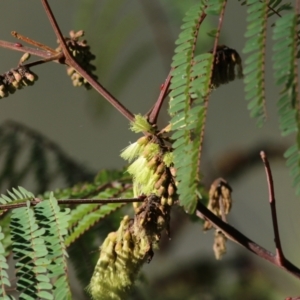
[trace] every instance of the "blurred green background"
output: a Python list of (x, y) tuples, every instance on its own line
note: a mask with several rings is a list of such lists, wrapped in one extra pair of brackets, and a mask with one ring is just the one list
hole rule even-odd
[[(209, 109), (203, 160), (204, 181), (208, 186), (216, 177), (223, 176), (228, 179), (233, 189), (233, 208), (228, 221), (243, 233), (269, 250), (274, 251), (272, 227), (264, 169), (259, 160), (259, 150), (269, 152), (274, 178), (281, 237), (285, 254), (295, 265), (300, 265), (299, 251), (300, 247), (300, 199), (295, 196), (282, 154), (291, 141), (280, 137), (276, 112), (277, 89), (273, 85), (272, 68), (267, 64), (267, 93), (268, 121), (262, 129), (258, 129), (248, 113), (241, 80), (219, 88), (212, 95)], [(52, 1), (51, 5), (63, 33), (67, 36), (69, 31), (83, 29), (92, 51), (96, 56), (97, 74), (101, 83), (127, 107), (134, 113), (146, 113), (154, 103), (160, 91), (160, 86), (168, 74), (175, 42), (184, 13), (194, 1), (148, 0), (133, 1), (111, 0), (89, 0), (75, 1)], [(161, 251), (156, 251), (153, 261), (143, 268), (143, 277), (138, 283), (133, 299), (283, 299), (288, 296), (300, 294), (299, 282), (290, 275), (249, 253), (238, 245), (228, 242), (228, 252), (222, 261), (215, 261), (212, 249), (213, 233), (202, 234), (201, 224), (192, 222), (178, 210), (174, 215), (171, 228), (172, 241), (162, 240)], [(86, 91), (82, 88), (73, 88), (63, 66), (52, 63), (36, 67), (33, 71), (40, 76), (34, 87), (27, 88), (1, 101), (0, 126), (11, 120), (21, 123), (37, 131), (58, 145), (69, 158), (78, 164), (79, 169), (84, 166), (83, 178), (91, 176), (104, 168), (121, 168), (126, 164), (119, 156), (120, 151), (138, 137), (128, 130), (128, 121), (93, 91)], [(1, 21), (0, 40), (15, 41), (9, 33), (13, 30), (56, 48), (56, 40), (40, 2), (10, 0), (0, 2), (0, 15)], [(236, 2), (229, 1), (220, 42), (238, 51), (243, 56), (244, 37), (246, 14), (245, 9)], [(0, 72), (4, 73), (17, 65), (21, 54), (0, 48)], [(212, 42), (204, 32), (214, 20), (207, 20), (205, 29), (199, 37), (199, 51), (209, 51), (212, 47)], [(32, 174), (23, 180), (22, 185), (29, 190), (37, 190), (36, 180)], [(67, 184), (62, 175), (52, 180), (49, 189), (62, 188)], [(26, 148), (16, 163), (16, 168), (20, 167), (26, 160)], [(1, 149), (0, 170), (5, 166), (5, 150)], [(166, 108), (160, 118), (160, 124), (168, 124)], [(271, 61), (271, 39), (268, 43), (267, 62)], [(73, 289), (80, 299), (84, 299), (79, 287)], [(3, 194), (11, 182), (1, 184)]]

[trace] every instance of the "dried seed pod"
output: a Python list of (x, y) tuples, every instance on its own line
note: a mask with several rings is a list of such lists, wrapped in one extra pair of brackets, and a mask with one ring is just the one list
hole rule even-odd
[(164, 173), (165, 169), (165, 165), (162, 161), (157, 167), (155, 171), (155, 174), (160, 175), (162, 175)]
[[(90, 62), (96, 58), (90, 51), (90, 47), (87, 45), (87, 41), (82, 39), (85, 31), (81, 30), (76, 32), (70, 30), (70, 37), (66, 37), (65, 40), (70, 52), (72, 55), (80, 65), (82, 67), (95, 79), (97, 80), (97, 76), (93, 72), (97, 68)], [(74, 86), (83, 86), (87, 89), (90, 89), (91, 87), (89, 83), (71, 67), (67, 67), (67, 74), (70, 76)], [(60, 44), (56, 51), (60, 52), (61, 50)]]
[(227, 239), (225, 235), (219, 230), (215, 230), (215, 235), (213, 248), (215, 255), (215, 256), (217, 260), (220, 260), (222, 257), (226, 252), (226, 243)]
[(167, 173), (165, 171), (160, 177), (157, 182), (156, 182), (154, 186), (156, 190), (157, 188), (157, 191), (160, 187), (165, 185), (168, 179)]
[(172, 176), (175, 177), (176, 177), (176, 168), (174, 167), (170, 167), (169, 169)]
[(157, 195), (160, 196), (164, 196), (166, 194), (167, 190), (165, 186), (160, 186), (160, 187), (157, 191)]
[(161, 197), (161, 201), (160, 201), (162, 206), (163, 206), (167, 205), (168, 201), (169, 200), (165, 197)]
[(154, 156), (154, 157), (149, 160), (151, 161), (148, 161), (147, 166), (154, 171), (155, 171), (156, 174), (156, 170), (158, 165), (158, 156)]
[[(232, 190), (227, 181), (221, 178), (217, 178), (213, 183), (209, 191), (209, 201), (207, 207), (210, 210), (216, 215), (221, 218), (225, 219), (225, 215), (229, 213), (232, 205), (232, 201), (231, 194)], [(210, 222), (206, 220), (204, 223), (204, 230), (207, 230), (212, 228)]]
[(10, 94), (14, 93), (17, 89), (20, 89), (24, 86), (31, 85), (38, 79), (37, 75), (24, 66), (20, 66), (7, 72), (2, 75), (0, 75), (0, 98), (6, 97)]
[(20, 59), (19, 64), (20, 65), (21, 65), (30, 58), (31, 55), (28, 53), (24, 53)]
[(174, 187), (173, 183), (169, 183), (168, 188), (168, 194), (169, 196), (173, 196), (175, 194), (176, 190), (175, 185)]
[(172, 196), (169, 196), (167, 199), (167, 203), (170, 207), (171, 206), (174, 204), (174, 200)]

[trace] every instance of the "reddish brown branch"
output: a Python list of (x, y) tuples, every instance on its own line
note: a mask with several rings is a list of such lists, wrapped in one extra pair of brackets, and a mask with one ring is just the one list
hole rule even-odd
[(124, 106), (112, 95), (98, 82), (90, 75), (77, 63), (69, 52), (68, 48), (61, 32), (47, 0), (41, 0), (44, 7), (46, 13), (53, 29), (60, 43), (62, 51), (65, 57), (65, 63), (75, 69), (77, 73), (78, 73), (89, 82), (90, 85), (101, 95), (112, 105), (124, 116), (130, 121), (134, 121), (134, 115)]
[(273, 226), (274, 234), (274, 239), (276, 247), (276, 258), (278, 259), (278, 263), (281, 265), (284, 263), (285, 259), (282, 249), (279, 232), (277, 216), (275, 198), (274, 187), (272, 175), (269, 163), (266, 155), (264, 151), (261, 151), (260, 154), (262, 160), (265, 166), (265, 170), (267, 179), (269, 195), (269, 201), (271, 210)]
[[(71, 205), (84, 204), (98, 204), (102, 205), (112, 203), (126, 203), (143, 202), (145, 198), (144, 196), (139, 196), (141, 197), (133, 198), (120, 198), (98, 199), (71, 199), (57, 200), (58, 204), (62, 204), (60, 205), (67, 204)], [(21, 207), (25, 207), (27, 204), (27, 202), (23, 202), (19, 203), (16, 203), (0, 205), (0, 210), (4, 210), (4, 211)], [(34, 206), (38, 204), (43, 201), (48, 201), (46, 200), (42, 200), (38, 198), (33, 198), (35, 199), (30, 200), (30, 206)]]
[(225, 235), (229, 239), (233, 241), (255, 254), (264, 259), (268, 261), (274, 265), (283, 269), (300, 279), (300, 269), (296, 267), (296, 266), (286, 259), (285, 259), (283, 264), (281, 265), (278, 263), (277, 256), (251, 240), (239, 231), (227, 223), (223, 222), (222, 220), (209, 210), (199, 201), (197, 205), (196, 215), (201, 218), (204, 218), (208, 220), (212, 223), (214, 227), (220, 229)]
[(261, 152), (261, 157), (264, 163), (267, 176), (269, 191), (269, 200), (271, 208), (274, 232), (275, 238), (276, 250), (276, 254), (274, 254), (264, 248), (248, 238), (236, 229), (225, 222), (218, 217), (207, 208), (200, 202), (198, 202), (196, 214), (199, 218), (208, 220), (214, 227), (220, 230), (225, 234), (227, 238), (233, 241), (257, 255), (262, 258), (270, 262), (274, 265), (285, 270), (300, 279), (300, 269), (297, 267), (284, 257), (281, 246), (278, 227), (275, 203), (274, 188), (272, 176), (269, 164), (266, 156), (264, 152)]
[(0, 41), (0, 47), (8, 49), (25, 53), (29, 53), (29, 54), (44, 58), (45, 59), (49, 59), (53, 54), (50, 52), (43, 50), (35, 48), (25, 46), (19, 43), (13, 43), (1, 40)]
[(150, 111), (149, 115), (148, 120), (150, 124), (156, 124), (159, 113), (163, 103), (168, 93), (169, 88), (170, 84), (172, 70), (171, 70), (162, 87), (161, 91), (157, 100), (152, 110)]

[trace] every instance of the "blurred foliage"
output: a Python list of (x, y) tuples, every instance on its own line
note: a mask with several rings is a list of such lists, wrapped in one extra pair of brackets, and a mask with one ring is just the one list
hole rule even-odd
[(242, 255), (236, 255), (234, 259), (218, 262), (212, 260), (204, 257), (200, 260), (194, 260), (188, 264), (177, 262), (170, 269), (165, 271), (163, 276), (153, 278), (151, 282), (146, 283), (140, 282), (140, 289), (137, 289), (131, 299), (134, 300), (148, 300), (152, 299), (163, 300), (179, 300), (183, 299), (190, 300), (194, 300), (198, 299), (205, 300), (230, 300), (235, 299), (242, 300), (275, 300), (278, 295), (268, 281), (252, 262), (252, 261)]
[(41, 193), (54, 187), (59, 181), (62, 186), (66, 185), (70, 186), (82, 181), (91, 180), (94, 175), (93, 171), (87, 169), (86, 167), (70, 158), (59, 146), (35, 130), (24, 125), (13, 121), (7, 121), (0, 126), (0, 153), (1, 157), (0, 174), (0, 187), (2, 191), (28, 182), (28, 180), (34, 180), (35, 184), (34, 193)]

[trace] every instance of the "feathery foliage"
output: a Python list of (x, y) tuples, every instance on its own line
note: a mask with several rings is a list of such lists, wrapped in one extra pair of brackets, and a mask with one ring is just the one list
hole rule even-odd
[[(35, 180), (37, 189), (33, 192), (42, 193), (52, 188), (52, 185), (55, 180), (61, 179), (66, 185), (71, 186), (83, 180), (92, 180), (94, 173), (82, 165), (76, 162), (71, 158), (56, 144), (48, 138), (35, 130), (15, 121), (6, 121), (0, 127), (0, 153), (5, 163), (0, 167), (0, 189), (10, 189), (15, 186), (21, 185), (32, 176)], [(25, 157), (20, 164), (20, 155)]]
[(48, 254), (46, 257), (51, 263), (48, 268), (49, 276), (53, 282), (54, 289), (53, 293), (54, 299), (71, 299), (71, 293), (69, 283), (68, 281), (67, 264), (66, 258), (68, 257), (64, 240), (67, 233), (68, 222), (70, 218), (69, 214), (71, 210), (67, 208), (62, 211), (52, 193), (49, 198), (39, 203), (35, 208), (36, 215), (39, 220), (39, 226), (44, 229), (44, 233), (43, 237), (46, 244)]
[(174, 164), (177, 170), (176, 179), (179, 181), (177, 189), (181, 203), (187, 212), (192, 213), (195, 209), (199, 194), (198, 189), (200, 180), (199, 175), (199, 169), (204, 129), (209, 94), (211, 90), (211, 77), (213, 69), (213, 54), (209, 53), (202, 54), (195, 56), (195, 47), (200, 26), (206, 15), (206, 14), (219, 15), (224, 2), (226, 1), (208, 1), (206, 6), (202, 3), (195, 6), (190, 9), (183, 20), (182, 30), (176, 42), (176, 47), (172, 65), (173, 69), (171, 82), (170, 105), (169, 112), (172, 117), (171, 122), (173, 134)]
[(296, 144), (286, 151), (285, 156), (287, 159), (287, 164), (291, 169), (291, 174), (294, 179), (293, 183), (296, 188), (296, 192), (300, 195), (300, 156), (299, 152), (300, 148), (300, 133), (299, 104), (298, 75), (297, 52), (297, 32), (298, 34), (297, 26), (299, 18), (297, 14), (293, 11), (286, 14), (276, 21), (273, 33), (273, 38), (275, 42), (273, 49), (274, 53), (273, 57), (274, 65), (273, 63), (276, 85), (281, 87), (280, 97), (277, 103), (279, 116), (280, 116), (280, 128), (283, 136), (293, 133), (297, 133)]
[(10, 218), (10, 229), (11, 242), (6, 241), (4, 244), (4, 237), (1, 231), (1, 246), (0, 251), (2, 273), (1, 271), (2, 294), (5, 296), (5, 289), (4, 285), (8, 285), (7, 282), (8, 278), (5, 269), (7, 269), (6, 260), (3, 255), (9, 243), (16, 263), (17, 290), (19, 293), (19, 299), (60, 299), (72, 299), (68, 282), (66, 258), (67, 256), (64, 238), (67, 233), (67, 227), (69, 219), (69, 209), (61, 211), (56, 199), (52, 196), (33, 207), (29, 205), (35, 196), (20, 186), (18, 189), (14, 189), (6, 195), (1, 195), (0, 203), (13, 205), (26, 203), (26, 206), (13, 209)]
[(9, 297), (6, 292), (6, 287), (10, 287), (11, 285), (7, 271), (9, 267), (7, 261), (6, 263), (5, 251), (2, 241), (4, 238), (5, 237), (2, 231), (2, 229), (0, 226), (0, 282), (1, 290), (0, 294), (2, 299), (4, 300), (15, 299), (11, 296)]
[(48, 252), (45, 244), (45, 240), (41, 237), (45, 234), (44, 228), (40, 228), (35, 217), (34, 212), (30, 207), (29, 201), (27, 206), (19, 208), (13, 210), (11, 218), (11, 225), (10, 223), (13, 246), (13, 252), (17, 270), (16, 275), (18, 279), (17, 284), (17, 289), (20, 293), (20, 299), (36, 299), (36, 295), (42, 299), (54, 299), (49, 292), (52, 288), (49, 277), (45, 275), (50, 264), (50, 262), (46, 257)]
[(266, 116), (265, 99), (265, 61), (266, 41), (267, 19), (268, 8), (267, 5), (267, 1), (247, 0), (247, 11), (248, 15), (247, 18), (248, 24), (246, 33), (247, 41), (243, 53), (251, 53), (245, 61), (244, 76), (246, 98), (249, 102), (248, 107), (251, 117), (256, 117), (258, 126), (261, 126)]

